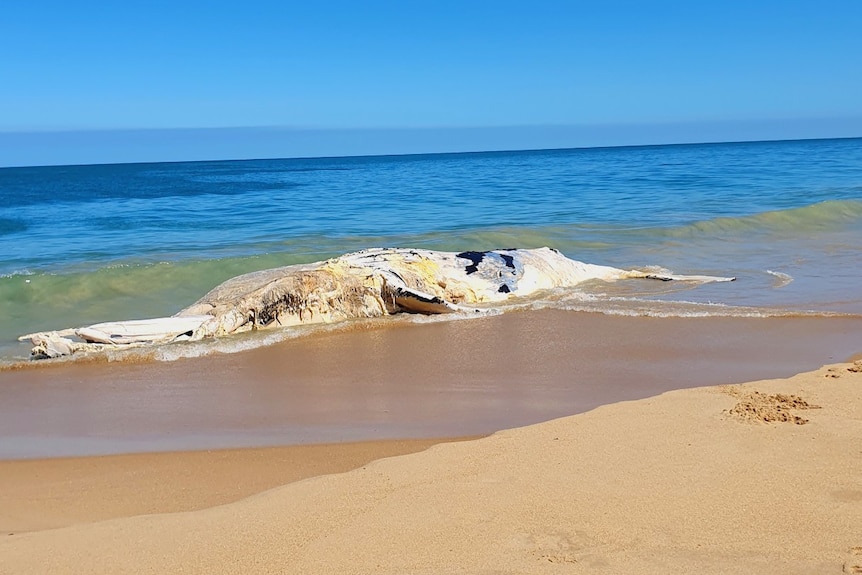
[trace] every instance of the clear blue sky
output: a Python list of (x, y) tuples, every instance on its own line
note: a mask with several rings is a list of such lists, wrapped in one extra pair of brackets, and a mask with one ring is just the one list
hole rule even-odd
[[(782, 137), (862, 136), (862, 0), (584, 1), (353, 1), (136, 1), (114, 2), (9, 0), (0, 21), (0, 165), (167, 159), (399, 152), (465, 147), (543, 147)], [(257, 128), (253, 130), (208, 130), (194, 134), (178, 128)]]

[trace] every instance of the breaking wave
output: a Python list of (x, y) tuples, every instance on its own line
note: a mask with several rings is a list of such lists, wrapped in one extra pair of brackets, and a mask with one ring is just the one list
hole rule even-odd
[(830, 200), (802, 207), (772, 211), (737, 217), (721, 217), (663, 230), (659, 233), (671, 237), (687, 237), (717, 235), (721, 236), (743, 232), (771, 233), (778, 234), (788, 233), (795, 234), (827, 230), (833, 232), (836, 228), (862, 225), (862, 200)]

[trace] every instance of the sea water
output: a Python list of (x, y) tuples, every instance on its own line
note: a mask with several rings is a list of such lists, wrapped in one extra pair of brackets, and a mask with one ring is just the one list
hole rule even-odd
[[(0, 361), (26, 358), (30, 346), (16, 341), (17, 335), (107, 321), (172, 315), (219, 283), (244, 272), (322, 259), (374, 246), (414, 247), (452, 251), (551, 246), (573, 259), (630, 269), (666, 269), (677, 273), (736, 276), (735, 283), (698, 285), (648, 281), (596, 282), (544, 294), (514, 307), (546, 307), (628, 315), (701, 316), (862, 315), (862, 139), (845, 139), (398, 156), (6, 168), (0, 169)], [(271, 342), (273, 337), (232, 342), (235, 349)]]

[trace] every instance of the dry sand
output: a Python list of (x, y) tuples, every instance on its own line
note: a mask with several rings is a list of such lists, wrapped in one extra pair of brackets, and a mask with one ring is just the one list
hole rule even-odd
[[(862, 362), (832, 366), (783, 380), (669, 392), (652, 398), (600, 407), (587, 413), (502, 432), (474, 441), (440, 444), (420, 453), (379, 460), (345, 473), (301, 480), (233, 503), (197, 511), (132, 517), (6, 536), (0, 542), (0, 573), (783, 573), (862, 573)], [(196, 488), (204, 491), (222, 483), (202, 473)]]
[(233, 502), (269, 489), (305, 478), (352, 470), (377, 459), (421, 451), (441, 441), (433, 439), (399, 441), (382, 441), (184, 452), (148, 453), (85, 457), (0, 461), (0, 534), (7, 535), (137, 515), (197, 510)]

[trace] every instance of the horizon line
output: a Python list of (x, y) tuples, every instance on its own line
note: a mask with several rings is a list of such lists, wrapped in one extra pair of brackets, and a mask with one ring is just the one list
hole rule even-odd
[(290, 160), (318, 160), (356, 158), (396, 158), (416, 156), (444, 156), (523, 153), (528, 152), (550, 152), (574, 150), (624, 149), (670, 147), (723, 145), (819, 141), (853, 140), (862, 138), (862, 136), (844, 136), (840, 137), (819, 137), (752, 140), (734, 140), (640, 144), (630, 144), (564, 147), (484, 150), (433, 152), (423, 152), (337, 155), (323, 156), (303, 156), (205, 159), (119, 162), (31, 165), (23, 166), (0, 166), (0, 170), (5, 169), (102, 166), (124, 165), (172, 164), (191, 163), (246, 162)]
[[(425, 128), (300, 128), (278, 127), (166, 128), (19, 132), (0, 132), (0, 150), (8, 149), (8, 163), (0, 167), (7, 168), (242, 161), (393, 157), (428, 155), (476, 154), (697, 145), (709, 145), (793, 141), (862, 139), (862, 124), (817, 125), (810, 135), (799, 133), (800, 122), (806, 124), (812, 120), (802, 120), (789, 124), (764, 120), (751, 124), (739, 125), (725, 122), (622, 125), (570, 125)], [(214, 133), (232, 137), (212, 138), (195, 137)]]

